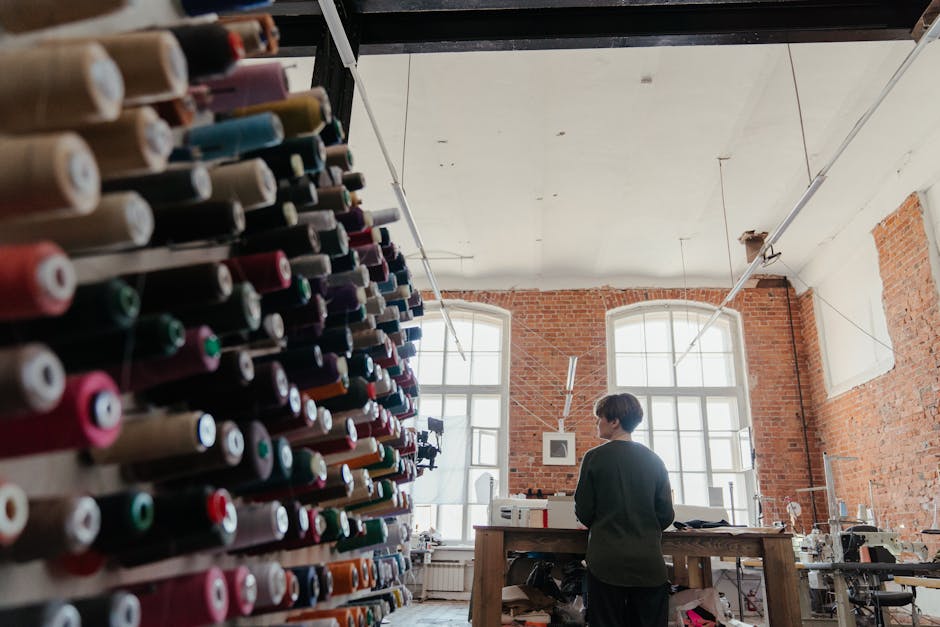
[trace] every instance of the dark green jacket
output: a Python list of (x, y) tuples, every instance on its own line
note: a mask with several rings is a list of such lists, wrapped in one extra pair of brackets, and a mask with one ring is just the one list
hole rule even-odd
[(661, 545), (662, 530), (670, 525), (674, 517), (668, 473), (661, 459), (641, 443), (613, 440), (588, 451), (583, 458), (575, 499), (576, 516), (590, 530), (586, 560), (590, 572), (600, 580), (611, 585), (649, 587), (660, 585), (668, 581)]

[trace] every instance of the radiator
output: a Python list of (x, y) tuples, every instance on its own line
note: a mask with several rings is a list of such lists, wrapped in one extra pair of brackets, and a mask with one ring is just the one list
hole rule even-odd
[(425, 584), (424, 589), (427, 591), (445, 591), (464, 592), (465, 562), (432, 562), (426, 565), (425, 576)]

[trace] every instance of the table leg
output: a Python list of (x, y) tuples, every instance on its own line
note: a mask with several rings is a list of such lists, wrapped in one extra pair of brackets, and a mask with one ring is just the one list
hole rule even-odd
[(499, 627), (501, 621), (502, 591), (505, 582), (506, 560), (504, 544), (504, 535), (502, 531), (478, 529), (475, 540), (475, 556), (472, 598), (472, 627)]
[(774, 627), (800, 627), (801, 623), (797, 578), (792, 547), (789, 537), (784, 538), (766, 538), (762, 541), (763, 549), (763, 566), (767, 599), (766, 600), (768, 624)]

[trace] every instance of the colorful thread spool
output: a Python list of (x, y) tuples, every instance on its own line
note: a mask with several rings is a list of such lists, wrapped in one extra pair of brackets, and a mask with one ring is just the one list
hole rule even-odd
[(61, 362), (44, 344), (32, 343), (0, 350), (0, 417), (7, 418), (37, 412), (47, 412), (56, 407), (62, 397), (65, 387), (65, 372)]
[(240, 37), (215, 22), (174, 27), (169, 30), (177, 40), (186, 59), (190, 81), (224, 75), (233, 69), (237, 61), (244, 57), (244, 49)]
[(287, 578), (284, 570), (279, 563), (275, 562), (259, 563), (247, 566), (258, 582), (258, 596), (255, 606), (255, 610), (266, 608), (278, 605), (287, 591)]
[(204, 325), (186, 330), (184, 343), (174, 355), (166, 357), (131, 362), (120, 367), (112, 369), (111, 373), (118, 381), (122, 390), (136, 392), (157, 386), (161, 384), (191, 376), (213, 372), (218, 368), (221, 351), (221, 344), (218, 338), (208, 326)]
[(5, 555), (19, 562), (58, 557), (64, 555), (81, 553), (90, 546), (99, 532), (101, 519), (100, 511), (93, 498), (85, 496), (39, 497), (29, 499), (29, 516), (23, 531), (13, 544), (0, 550), (0, 555)]
[(165, 415), (151, 414), (144, 417), (126, 421), (120, 435), (110, 447), (91, 451), (91, 457), (97, 464), (122, 463), (131, 463), (194, 453), (203, 452), (214, 444), (217, 433), (215, 421), (211, 415), (198, 411)]
[(124, 106), (136, 106), (182, 97), (185, 93), (188, 86), (188, 64), (180, 46), (173, 34), (163, 31), (125, 33), (118, 35), (101, 37), (96, 40), (107, 52), (118, 66), (124, 79), (125, 89)]
[(317, 133), (324, 126), (324, 118), (320, 101), (315, 97), (308, 95), (293, 95), (283, 99), (235, 109), (231, 111), (231, 115), (241, 117), (264, 112), (273, 112), (281, 119), (286, 137), (293, 137), (310, 133)]
[(277, 250), (272, 252), (234, 257), (222, 262), (237, 280), (250, 282), (259, 294), (265, 294), (289, 288), (291, 281), (291, 266), (286, 256), (282, 251)]
[(0, 321), (58, 315), (64, 312), (71, 303), (76, 284), (74, 269), (69, 259), (57, 245), (46, 241), (38, 243), (0, 247), (0, 257), (5, 261), (0, 267), (0, 290), (5, 296), (0, 306)]
[(142, 614), (141, 627), (162, 627), (166, 625), (177, 627), (197, 627), (201, 625), (221, 622), (228, 612), (229, 598), (224, 575), (218, 567), (212, 567), (207, 571), (151, 583), (138, 591)]
[(168, 124), (150, 106), (124, 110), (116, 120), (78, 128), (77, 132), (87, 143), (93, 152), (102, 179), (115, 178), (130, 174), (160, 172), (166, 168), (168, 158), (173, 148), (173, 138)]
[(234, 158), (239, 155), (263, 148), (279, 144), (284, 138), (284, 131), (279, 118), (270, 112), (261, 114), (226, 120), (212, 124), (194, 127), (189, 130), (186, 136), (186, 145), (198, 149), (202, 159), (211, 160), (226, 158)]
[(212, 96), (208, 106), (210, 110), (218, 113), (265, 102), (283, 100), (289, 96), (289, 90), (286, 73), (280, 62), (262, 64), (240, 65), (230, 74), (223, 78), (208, 80), (203, 83), (209, 90)]
[(289, 517), (286, 509), (278, 500), (266, 503), (255, 503), (236, 505), (238, 524), (235, 539), (227, 550), (234, 551), (253, 546), (277, 542), (283, 539), (289, 528)]
[(149, 493), (137, 490), (123, 492), (95, 497), (102, 515), (100, 531), (92, 546), (93, 550), (103, 553), (109, 553), (136, 542), (146, 534), (153, 525), (155, 516), (154, 499)]
[(258, 587), (256, 577), (244, 566), (239, 566), (233, 569), (224, 572), (230, 600), (227, 618), (232, 619), (250, 615), (254, 608), (258, 593)]
[(231, 421), (218, 422), (216, 442), (204, 452), (124, 465), (121, 471), (127, 479), (133, 481), (167, 482), (193, 476), (210, 471), (231, 468), (238, 465), (241, 461), (245, 450), (245, 441), (244, 434), (236, 423)]

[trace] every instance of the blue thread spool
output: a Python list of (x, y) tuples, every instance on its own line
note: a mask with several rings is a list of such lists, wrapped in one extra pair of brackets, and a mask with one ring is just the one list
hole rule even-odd
[(203, 159), (208, 160), (226, 158), (235, 158), (242, 154), (279, 144), (284, 138), (284, 130), (280, 119), (273, 113), (263, 113), (239, 118), (235, 118), (209, 125), (192, 128), (187, 135), (187, 145), (199, 149)]

